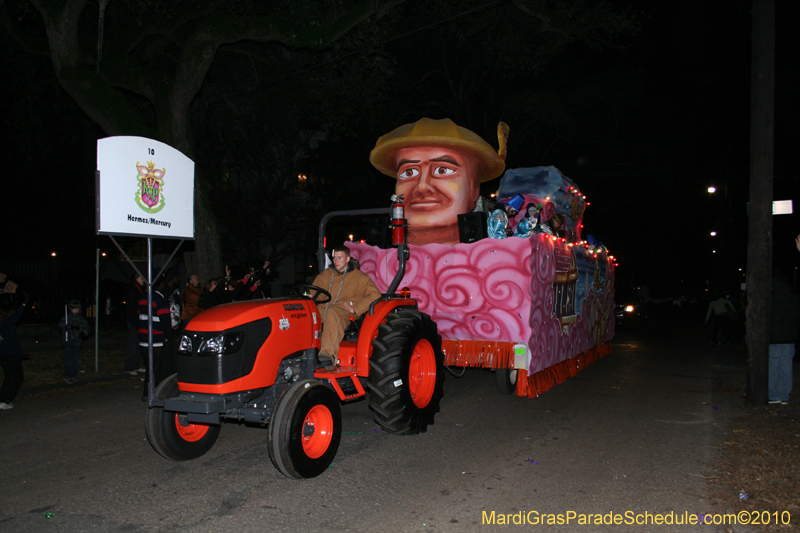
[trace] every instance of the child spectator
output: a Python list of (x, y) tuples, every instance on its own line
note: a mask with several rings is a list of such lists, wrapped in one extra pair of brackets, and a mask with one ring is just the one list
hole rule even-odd
[(83, 341), (89, 334), (89, 325), (87, 320), (81, 315), (82, 307), (79, 301), (75, 300), (71, 300), (68, 307), (65, 311), (65, 315), (58, 324), (58, 330), (62, 337), (62, 342), (64, 349), (64, 381), (69, 384), (77, 383), (77, 378), (81, 345)]

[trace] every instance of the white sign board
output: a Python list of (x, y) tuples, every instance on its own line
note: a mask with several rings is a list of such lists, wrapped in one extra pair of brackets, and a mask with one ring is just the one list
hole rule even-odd
[(117, 136), (97, 140), (97, 233), (188, 239), (194, 239), (194, 162), (176, 149), (158, 141), (141, 137)]
[(793, 214), (793, 204), (792, 200), (781, 200), (779, 201), (773, 201), (772, 208), (773, 206), (773, 215), (788, 214)]

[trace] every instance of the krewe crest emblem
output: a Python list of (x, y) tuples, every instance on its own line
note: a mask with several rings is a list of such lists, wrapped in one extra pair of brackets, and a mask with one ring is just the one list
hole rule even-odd
[(141, 209), (148, 213), (157, 213), (164, 207), (165, 201), (163, 192), (165, 169), (156, 169), (154, 162), (148, 161), (146, 166), (136, 163), (137, 171), (137, 182), (138, 186), (135, 198), (136, 202)]

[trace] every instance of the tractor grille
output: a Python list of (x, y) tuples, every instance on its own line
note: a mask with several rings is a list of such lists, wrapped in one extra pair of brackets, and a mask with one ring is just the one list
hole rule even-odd
[[(201, 384), (222, 384), (247, 375), (252, 371), (258, 351), (269, 336), (273, 324), (269, 317), (227, 330), (207, 332), (186, 331), (182, 344), (183, 348), (178, 353), (177, 370), (179, 382)], [(219, 344), (221, 353), (212, 353), (201, 351), (201, 347), (212, 345), (222, 336), (223, 340)]]

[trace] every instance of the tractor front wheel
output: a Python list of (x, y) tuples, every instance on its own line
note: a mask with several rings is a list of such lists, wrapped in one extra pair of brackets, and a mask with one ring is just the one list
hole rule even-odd
[(443, 356), (440, 337), (435, 324), (428, 315), (412, 309), (402, 309), (388, 315), (383, 323), (379, 326), (377, 338), (373, 341), (373, 351), (370, 361), (369, 385), (370, 391), (370, 408), (374, 413), (374, 420), (386, 431), (396, 434), (414, 434), (425, 432), (433, 422), (443, 395)]
[(268, 448), (272, 462), (278, 470), (288, 477), (297, 479), (317, 477), (328, 468), (337, 452), (341, 436), (341, 410), (338, 397), (331, 389), (316, 381), (306, 380), (294, 384), (281, 395), (270, 423)]
[[(220, 426), (190, 423), (183, 420), (181, 414), (174, 412), (164, 411), (162, 407), (152, 407), (147, 410), (145, 430), (148, 440), (153, 448), (161, 455), (168, 459), (175, 461), (183, 461), (198, 458), (207, 452), (214, 444), (220, 432)], [(155, 390), (155, 395), (160, 399), (172, 398), (178, 396), (177, 374), (173, 374), (160, 383)]]

